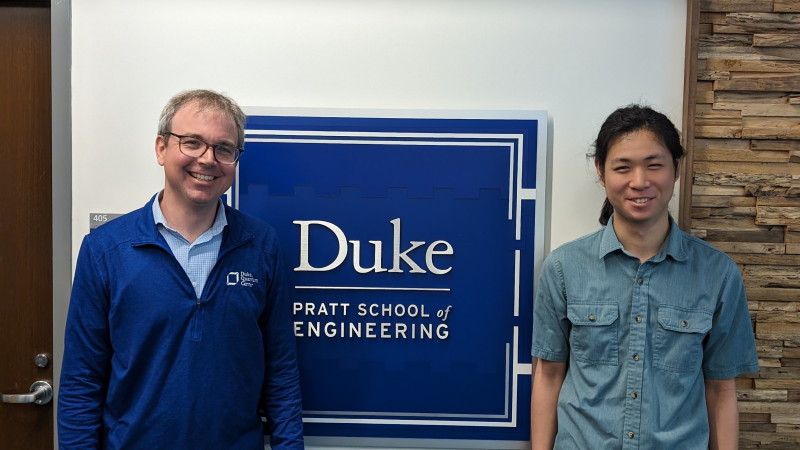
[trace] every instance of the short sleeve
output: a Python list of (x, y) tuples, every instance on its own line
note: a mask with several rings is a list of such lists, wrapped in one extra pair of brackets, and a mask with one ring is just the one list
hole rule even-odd
[(717, 301), (717, 305), (712, 321), (712, 327), (704, 344), (703, 371), (705, 377), (711, 379), (725, 379), (735, 377), (741, 373), (758, 371), (758, 360), (753, 332), (743, 282), (737, 266), (731, 260)]
[(539, 280), (534, 306), (533, 323), (532, 356), (551, 361), (562, 362), (567, 361), (569, 357), (569, 338), (570, 324), (567, 318), (567, 301), (565, 292), (563, 272), (560, 261), (552, 254), (545, 260)]

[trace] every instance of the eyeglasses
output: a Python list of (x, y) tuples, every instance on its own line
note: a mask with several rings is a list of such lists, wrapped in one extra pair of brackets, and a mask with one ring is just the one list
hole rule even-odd
[(215, 160), (220, 163), (229, 165), (236, 164), (244, 150), (229, 144), (210, 144), (194, 136), (180, 135), (170, 132), (170, 135), (177, 137), (180, 151), (185, 155), (194, 158), (199, 158), (211, 147), (213, 154)]

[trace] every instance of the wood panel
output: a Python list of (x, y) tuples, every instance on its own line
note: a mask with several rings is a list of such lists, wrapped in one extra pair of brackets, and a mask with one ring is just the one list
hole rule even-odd
[(740, 449), (779, 449), (800, 448), (800, 0), (689, 0), (690, 27), (695, 30), (696, 54), (690, 54), (692, 46), (687, 45), (687, 94), (691, 108), (685, 108), (684, 133), (687, 150), (687, 170), (682, 189), (691, 194), (682, 196), (681, 226), (730, 255), (739, 266), (745, 283), (761, 367), (758, 373), (744, 374), (736, 380), (740, 414)]

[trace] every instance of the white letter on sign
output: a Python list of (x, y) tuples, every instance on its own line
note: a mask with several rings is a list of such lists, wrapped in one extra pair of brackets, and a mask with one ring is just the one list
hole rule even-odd
[[(294, 224), (300, 225), (300, 265), (293, 270), (296, 271), (326, 271), (331, 270), (339, 266), (345, 259), (347, 255), (347, 241), (345, 235), (341, 229), (335, 225), (329, 222), (312, 220), (313, 221), (293, 221)], [(325, 227), (332, 231), (336, 237), (338, 242), (338, 253), (334, 261), (324, 267), (319, 268), (311, 266), (308, 260), (309, 254), (308, 250), (309, 248), (309, 225), (320, 225)]]

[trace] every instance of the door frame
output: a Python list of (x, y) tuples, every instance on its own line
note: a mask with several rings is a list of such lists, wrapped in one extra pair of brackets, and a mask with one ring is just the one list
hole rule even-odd
[[(71, 57), (70, 13), (72, 0), (61, 1), (51, 1), (51, 81), (52, 115), (52, 233), (53, 315), (52, 319), (53, 335), (53, 370), (54, 402), (57, 402), (64, 345), (64, 333), (72, 279), (72, 246), (71, 242), (72, 226), (71, 214), (72, 200), (71, 83), (70, 71)], [(58, 448), (57, 417), (57, 408), (54, 408), (54, 448)]]

